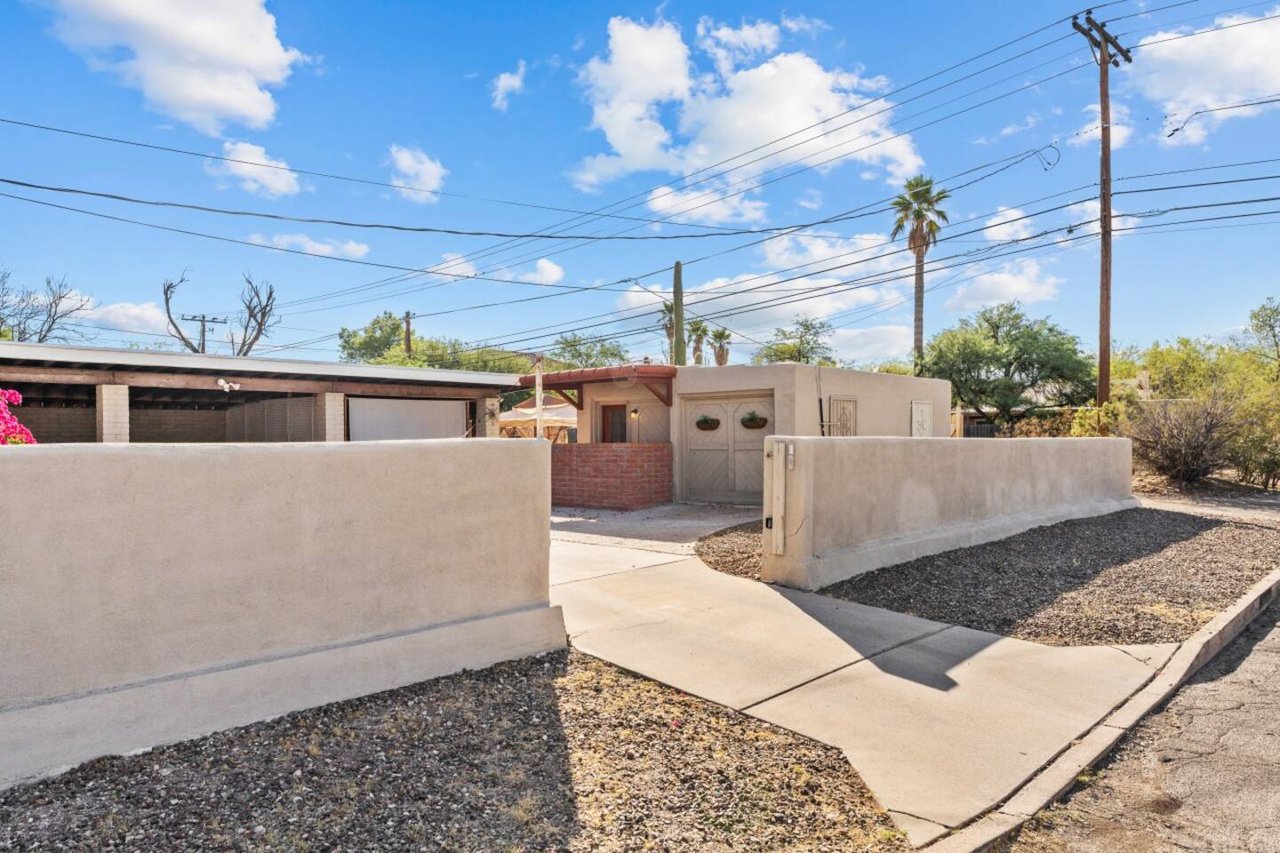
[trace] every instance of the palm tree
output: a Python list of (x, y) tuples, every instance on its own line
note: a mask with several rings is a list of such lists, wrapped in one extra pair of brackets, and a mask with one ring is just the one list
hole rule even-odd
[(723, 366), (727, 365), (729, 356), (729, 348), (733, 334), (726, 328), (720, 327), (710, 331), (709, 339), (712, 345), (716, 366)]
[(667, 352), (667, 359), (668, 363), (674, 363), (674, 341), (675, 337), (674, 306), (672, 302), (664, 300), (661, 307), (661, 316), (659, 325), (664, 331), (668, 341)]
[(699, 366), (703, 365), (703, 357), (704, 343), (710, 331), (706, 322), (700, 319), (693, 319), (687, 325), (689, 338), (693, 346), (692, 353), (694, 365)]
[(906, 181), (903, 193), (895, 198), (892, 205), (897, 215), (890, 239), (895, 239), (906, 230), (908, 247), (915, 257), (914, 366), (914, 375), (920, 375), (923, 367), (923, 350), (924, 264), (927, 251), (936, 243), (940, 225), (948, 222), (948, 215), (938, 206), (950, 196), (946, 189), (934, 190), (933, 179), (919, 175)]

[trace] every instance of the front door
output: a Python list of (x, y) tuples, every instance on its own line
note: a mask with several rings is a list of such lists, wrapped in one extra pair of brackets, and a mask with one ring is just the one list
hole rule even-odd
[(600, 407), (601, 417), (601, 433), (600, 442), (605, 443), (627, 443), (627, 410), (625, 405), (605, 405)]
[(684, 498), (689, 500), (741, 504), (760, 504), (763, 491), (763, 440), (775, 431), (773, 399), (770, 395), (736, 398), (682, 399), (684, 450), (681, 478), (684, 484)]

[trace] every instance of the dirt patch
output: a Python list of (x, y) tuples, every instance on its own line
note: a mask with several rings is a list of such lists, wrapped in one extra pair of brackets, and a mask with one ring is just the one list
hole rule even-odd
[(39, 850), (389, 850), (511, 851), (578, 850), (909, 850), (839, 751), (637, 676), (575, 651), (515, 662), (311, 710), (128, 757), (96, 760), (53, 780), (0, 793), (0, 849)]
[(1149, 509), (1136, 509), (1034, 529), (1000, 541), (931, 556), (863, 575), (825, 589), (824, 593), (860, 603), (1052, 645), (1134, 644), (1182, 641), (1246, 592), (1251, 585), (1280, 565), (1280, 529)]
[(695, 554), (710, 567), (718, 571), (754, 580), (761, 580), (762, 546), (762, 521), (755, 521), (717, 531), (699, 540), (695, 546)]

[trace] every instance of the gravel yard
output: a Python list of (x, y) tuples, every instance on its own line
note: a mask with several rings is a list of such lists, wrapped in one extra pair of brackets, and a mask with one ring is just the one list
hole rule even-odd
[(1210, 519), (1190, 514), (1147, 509), (1135, 509), (1034, 529), (1003, 540), (923, 558), (863, 575), (822, 590), (825, 594), (870, 605), (1052, 645), (1134, 644), (1182, 641), (1280, 564), (1280, 528)]
[(763, 523), (757, 520), (718, 531), (707, 536), (697, 542), (695, 546), (695, 554), (711, 567), (719, 571), (754, 580), (761, 580), (762, 531)]
[[(1280, 563), (1280, 528), (1157, 510), (1137, 509), (1034, 529), (1007, 539), (927, 557), (867, 574), (822, 590), (825, 594), (878, 607), (1053, 645), (1082, 645), (1182, 641)], [(759, 522), (716, 532), (697, 543), (697, 555), (715, 570), (759, 580), (761, 543)]]
[(587, 850), (908, 850), (839, 751), (639, 677), (574, 651), (505, 664), (304, 712), (132, 756), (97, 760), (58, 778), (0, 793), (0, 849), (33, 850), (399, 850), (502, 851)]

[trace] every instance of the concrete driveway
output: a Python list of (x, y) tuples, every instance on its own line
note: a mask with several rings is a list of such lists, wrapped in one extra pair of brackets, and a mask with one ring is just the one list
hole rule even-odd
[(699, 535), (757, 517), (759, 511), (673, 506), (649, 512), (560, 516), (552, 531), (551, 601), (563, 607), (572, 644), (583, 651), (666, 684), (839, 747), (913, 843), (922, 845), (996, 805), (1149, 680), (1173, 652), (1173, 646), (1054, 648), (729, 576), (712, 570), (688, 555)]

